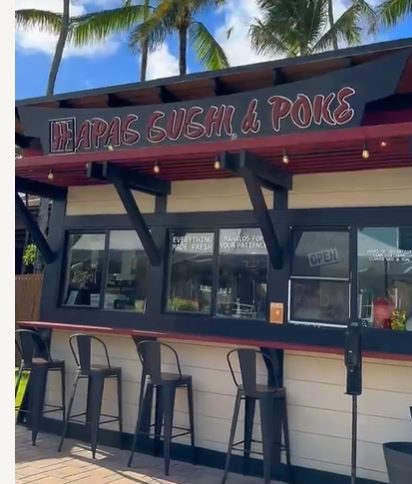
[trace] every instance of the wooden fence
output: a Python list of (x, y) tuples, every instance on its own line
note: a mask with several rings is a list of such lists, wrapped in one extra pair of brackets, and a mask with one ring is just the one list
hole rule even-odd
[(38, 321), (39, 319), (40, 302), (43, 279), (43, 274), (27, 274), (23, 275), (15, 275), (15, 321), (26, 320)]

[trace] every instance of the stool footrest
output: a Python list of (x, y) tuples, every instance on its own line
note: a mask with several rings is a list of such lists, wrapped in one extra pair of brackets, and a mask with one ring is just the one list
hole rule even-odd
[[(67, 421), (69, 422), (73, 422), (85, 425), (91, 424), (91, 422), (89, 421), (80, 420), (70, 417), (71, 418)], [(102, 421), (101, 419), (98, 424), (99, 425), (104, 425), (108, 423), (119, 421), (119, 417), (114, 417), (111, 419)]]
[[(173, 426), (172, 429), (179, 430), (183, 430), (183, 432), (171, 436), (171, 439), (184, 436), (190, 434), (190, 430), (185, 428)], [(156, 434), (152, 432), (144, 432), (140, 431), (139, 430), (138, 435), (145, 435), (153, 438), (158, 437), (163, 439), (163, 435), (161, 434)], [(154, 424), (153, 423), (150, 427), (154, 426)]]
[[(238, 447), (243, 444), (243, 446), (245, 442), (244, 440), (236, 442), (232, 446), (232, 451), (243, 452), (245, 452), (245, 449), (239, 448)], [(274, 443), (275, 447), (280, 447), (281, 451), (285, 451), (287, 447), (283, 444)], [(258, 451), (250, 449), (248, 453), (258, 455), (263, 455), (263, 452)], [(264, 444), (260, 441), (252, 439), (250, 443), (255, 443)]]

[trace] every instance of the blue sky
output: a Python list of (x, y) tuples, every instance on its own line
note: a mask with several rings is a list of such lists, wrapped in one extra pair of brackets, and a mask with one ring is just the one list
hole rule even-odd
[[(93, 45), (83, 49), (68, 46), (59, 73), (56, 86), (56, 93), (82, 90), (137, 81), (139, 74), (139, 58), (127, 48), (127, 35), (112, 37), (104, 45)], [(223, 9), (206, 11), (199, 18), (219, 40), (227, 53), (231, 65), (240, 65), (269, 60), (270, 56), (258, 56), (251, 50), (247, 37), (247, 27), (251, 19), (259, 14), (255, 0), (229, 0)], [(51, 35), (34, 31), (16, 33), (16, 98), (20, 99), (44, 95), (55, 39)], [(172, 36), (149, 60), (149, 78), (157, 78), (177, 74), (177, 40)], [(72, 0), (72, 11), (74, 15), (92, 11), (102, 8), (112, 8), (120, 5), (120, 0)], [(408, 18), (394, 29), (380, 33), (377, 37), (365, 39), (368, 43), (386, 40), (404, 38), (412, 35), (412, 18)], [(58, 9), (62, 0), (15, 0), (16, 8), (36, 8), (48, 10)], [(190, 73), (202, 70), (191, 51), (189, 52), (188, 64)], [(347, 0), (336, 0), (335, 5), (336, 14), (342, 11)], [(226, 38), (225, 32), (231, 26), (235, 26), (230, 39)]]

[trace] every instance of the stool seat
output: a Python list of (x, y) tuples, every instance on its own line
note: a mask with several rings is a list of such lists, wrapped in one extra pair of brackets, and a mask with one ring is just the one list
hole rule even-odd
[[(48, 342), (37, 331), (26, 329), (17, 329), (15, 332), (16, 339), (15, 341), (16, 347), (21, 359), (15, 386), (15, 397), (17, 395), (23, 372), (29, 371), (29, 385), (27, 386), (29, 390), (28, 399), (29, 409), (16, 407), (16, 411), (28, 414), (29, 418), (28, 420), (32, 435), (32, 445), (36, 445), (36, 441), (42, 418), (44, 413), (61, 412), (63, 422), (65, 418), (65, 361), (54, 359), (51, 356)], [(53, 405), (45, 402), (45, 398), (48, 375), (49, 371), (56, 372), (60, 375), (61, 391), (61, 405)]]
[[(161, 438), (163, 439), (164, 461), (165, 474), (169, 476), (171, 441), (175, 438), (190, 434), (190, 439), (192, 451), (192, 462), (196, 463), (194, 425), (193, 394), (192, 377), (182, 373), (178, 356), (175, 350), (169, 345), (153, 340), (135, 341), (139, 358), (142, 363), (142, 374), (138, 413), (130, 457), (127, 465), (131, 467), (139, 433), (153, 438), (155, 456), (158, 450)], [(186, 391), (189, 419), (189, 428), (173, 425), (176, 389)], [(162, 348), (173, 355), (176, 363), (177, 372), (161, 372), (161, 352)], [(155, 422), (151, 425), (151, 411), (154, 391), (156, 391), (155, 408)], [(178, 434), (172, 435), (175, 429), (179, 430)], [(154, 433), (150, 430), (154, 426)]]
[(24, 369), (29, 368), (33, 366), (45, 366), (49, 369), (56, 368), (60, 368), (64, 366), (64, 361), (62, 360), (48, 360), (44, 358), (37, 358), (37, 357), (32, 359), (32, 364), (27, 366), (24, 362), (23, 365)]
[(121, 368), (119, 367), (109, 367), (106, 365), (93, 364), (90, 368), (84, 369), (80, 369), (80, 374), (89, 376), (95, 374), (102, 374), (105, 376), (116, 376), (120, 374), (121, 372)]
[[(187, 375), (183, 374), (181, 375), (177, 373), (161, 373), (161, 379), (164, 384), (170, 383), (174, 383), (180, 385), (186, 385), (192, 381), (192, 379), (191, 375)], [(150, 375), (149, 376), (149, 382), (151, 382)]]
[[(90, 434), (92, 457), (95, 458), (96, 454), (99, 426), (105, 424), (114, 422), (118, 422), (119, 428), (119, 442), (121, 447), (123, 430), (122, 423), (122, 401), (121, 378), (121, 368), (112, 366), (110, 361), (106, 344), (100, 339), (92, 335), (78, 333), (70, 336), (69, 343), (77, 368), (76, 376), (73, 385), (72, 393), (69, 402), (67, 414), (58, 450), (60, 453), (67, 433), (69, 422), (75, 418), (84, 416), (86, 429)], [(105, 379), (115, 377), (117, 386), (117, 397), (118, 415), (110, 415), (102, 413), (102, 402), (104, 391)], [(86, 411), (72, 416), (72, 408), (76, 393), (78, 383), (80, 379), (87, 380), (87, 400)], [(92, 345), (97, 345), (103, 350), (106, 357), (106, 364), (96, 364), (93, 360), (93, 354)], [(101, 420), (100, 416), (109, 417), (109, 420)], [(77, 346), (77, 351), (75, 350), (73, 341)]]
[[(282, 387), (278, 388), (271, 386), (270, 386), (263, 384), (257, 384), (255, 388), (256, 389), (256, 393), (255, 398), (258, 398), (266, 394), (270, 394), (275, 398), (284, 398), (286, 394), (286, 390)], [(246, 394), (245, 390), (243, 386), (244, 385), (239, 385), (239, 389), (242, 393)], [(247, 397), (253, 398), (252, 394)]]
[[(229, 470), (232, 450), (240, 450), (243, 445), (244, 467), (244, 474), (248, 474), (249, 468), (250, 455), (258, 453), (263, 456), (263, 475), (265, 484), (270, 484), (272, 467), (275, 457), (279, 463), (281, 451), (285, 451), (290, 484), (293, 482), (293, 476), (290, 455), (290, 449), (286, 397), (286, 389), (280, 385), (277, 376), (276, 366), (271, 357), (261, 350), (249, 349), (232, 349), (226, 357), (230, 372), (234, 383), (237, 389), (224, 471), (221, 484), (225, 484)], [(244, 403), (244, 438), (235, 444), (235, 437), (241, 404)], [(254, 417), (256, 404), (259, 404), (260, 423), (262, 440), (258, 441), (253, 439)], [(265, 364), (268, 384), (258, 383), (258, 360)], [(232, 359), (232, 354), (237, 354), (240, 371), (241, 381), (238, 381), (234, 370)], [(262, 452), (252, 451), (252, 443), (262, 443)], [(277, 414), (279, 427), (277, 429), (275, 414)], [(284, 445), (282, 441), (282, 431), (283, 429)], [(279, 452), (278, 456), (274, 453)]]

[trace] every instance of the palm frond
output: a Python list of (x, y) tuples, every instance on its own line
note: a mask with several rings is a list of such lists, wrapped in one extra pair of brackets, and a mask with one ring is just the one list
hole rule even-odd
[[(271, 28), (270, 23), (269, 25), (260, 20), (255, 19), (255, 22), (250, 25), (249, 30), (249, 36), (251, 41), (252, 47), (257, 54), (290, 54), (290, 46), (279, 37), (275, 30)], [(297, 53), (293, 55), (299, 55)]]
[(202, 65), (206, 67), (209, 70), (216, 70), (228, 67), (229, 63), (225, 53), (220, 45), (202, 22), (192, 22), (189, 29), (189, 33), (192, 44), (198, 58)]
[(167, 36), (170, 32), (162, 23), (158, 23), (151, 25), (149, 30), (147, 23), (150, 22), (150, 18), (147, 22), (138, 25), (130, 32), (129, 37), (128, 44), (130, 49), (134, 52), (139, 52), (143, 43), (147, 40), (150, 52), (154, 50), (158, 47), (165, 41)]
[(388, 27), (392, 26), (409, 14), (412, 14), (412, 0), (384, 0), (379, 6), (377, 10), (378, 11), (378, 15), (384, 25)]
[(145, 8), (141, 5), (136, 5), (107, 10), (96, 12), (73, 18), (71, 24), (72, 24), (70, 37), (72, 42), (77, 45), (84, 45), (89, 43), (102, 41), (112, 34), (124, 31), (128, 31), (144, 19)]
[(129, 47), (134, 51), (139, 50), (143, 42), (147, 40), (149, 43), (149, 49), (153, 51), (155, 49), (164, 42), (168, 34), (172, 33), (176, 27), (179, 3), (178, 0), (161, 0), (155, 9), (153, 9), (149, 18), (141, 24), (136, 26), (130, 33), (129, 38)]
[(322, 36), (312, 47), (311, 52), (317, 52), (326, 50), (333, 46), (333, 39), (335, 38), (348, 44), (349, 45), (359, 45), (362, 41), (362, 30), (359, 24), (359, 16), (357, 6), (354, 4), (346, 10), (335, 22), (333, 26), (325, 33)]
[(40, 30), (57, 34), (60, 32), (62, 25), (62, 14), (43, 10), (31, 9), (21, 9), (15, 11), (15, 20), (18, 27), (25, 29), (29, 29), (34, 27)]

